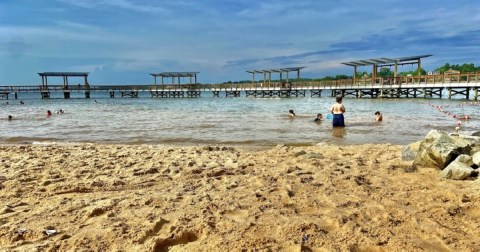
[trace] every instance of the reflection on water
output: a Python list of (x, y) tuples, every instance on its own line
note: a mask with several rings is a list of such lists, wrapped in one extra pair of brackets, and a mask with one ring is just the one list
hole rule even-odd
[(342, 137), (346, 136), (346, 131), (345, 127), (333, 127), (332, 130), (332, 136), (335, 137), (344, 138)]
[[(210, 144), (275, 145), (280, 143), (299, 144), (315, 144), (321, 142), (345, 144), (380, 143), (406, 144), (422, 139), (432, 128), (453, 132), (458, 121), (452, 115), (470, 115), (471, 119), (462, 121), (460, 133), (469, 134), (480, 128), (480, 122), (476, 116), (480, 109), (480, 105), (457, 100), (420, 99), (416, 100), (410, 99), (391, 100), (387, 99), (363, 99), (345, 98), (343, 103), (347, 110), (345, 117), (346, 129), (332, 129), (332, 121), (328, 117), (330, 106), (335, 101), (332, 97), (314, 98), (289, 98), (281, 99), (259, 98), (218, 98), (206, 97), (189, 99), (119, 98), (114, 99), (94, 97), (90, 100), (84, 99), (53, 99), (47, 100), (22, 98), (25, 104), (19, 106), (18, 101), (10, 101), (8, 105), (4, 101), (0, 101), (0, 143), (12, 143), (42, 141), (77, 142), (172, 144)], [(56, 111), (60, 109), (64, 110), (66, 114), (56, 114), (47, 118), (45, 114), (47, 110)], [(374, 114), (378, 110), (383, 112), (383, 122), (375, 122)], [(313, 121), (318, 113), (325, 114), (324, 120), (318, 123)], [(294, 119), (288, 115), (291, 108), (297, 113)], [(12, 115), (15, 119), (8, 122), (7, 115)], [(438, 110), (438, 106), (443, 106), (443, 111)]]

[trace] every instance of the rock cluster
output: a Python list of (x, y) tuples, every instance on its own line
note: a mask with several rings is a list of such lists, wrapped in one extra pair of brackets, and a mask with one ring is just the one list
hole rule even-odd
[(440, 174), (443, 178), (461, 180), (477, 176), (480, 164), (480, 137), (455, 134), (449, 134), (443, 131), (435, 130), (431, 130), (422, 141), (411, 144), (404, 148), (402, 152), (402, 160), (413, 160), (414, 165), (426, 167), (436, 167), (442, 170)]

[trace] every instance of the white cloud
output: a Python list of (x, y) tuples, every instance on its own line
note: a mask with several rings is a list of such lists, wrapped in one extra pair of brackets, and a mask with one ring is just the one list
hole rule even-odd
[(133, 1), (129, 0), (58, 0), (58, 1), (69, 4), (79, 7), (91, 9), (107, 8), (114, 7), (127, 10), (136, 12), (153, 13), (166, 13), (169, 11), (166, 9), (161, 7), (148, 4), (146, 2), (142, 3), (137, 3)]

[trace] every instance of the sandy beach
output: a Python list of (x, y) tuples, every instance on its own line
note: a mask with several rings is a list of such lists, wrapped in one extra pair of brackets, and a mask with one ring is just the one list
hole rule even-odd
[(480, 180), (457, 181), (441, 179), (437, 168), (413, 167), (411, 161), (401, 161), (401, 145), (356, 145), (278, 146), (265, 150), (249, 150), (230, 147), (178, 147), (147, 145), (114, 145), (81, 144), (77, 145), (35, 145), (1, 146), (0, 193), (0, 250), (5, 251), (447, 251), (480, 251)]

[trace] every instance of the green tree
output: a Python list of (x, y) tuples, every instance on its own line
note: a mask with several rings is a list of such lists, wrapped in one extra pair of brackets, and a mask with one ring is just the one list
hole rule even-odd
[(387, 67), (383, 67), (377, 74), (378, 77), (382, 77), (384, 78), (388, 77), (392, 77), (394, 76), (394, 72), (390, 70), (391, 69)]

